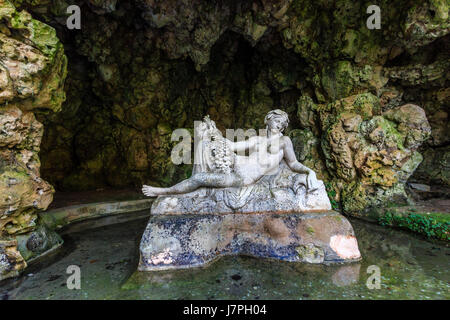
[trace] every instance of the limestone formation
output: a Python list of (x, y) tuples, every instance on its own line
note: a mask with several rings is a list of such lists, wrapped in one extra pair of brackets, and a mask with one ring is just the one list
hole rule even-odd
[(287, 18), (286, 13), (292, 0), (275, 1), (269, 0), (262, 3), (257, 1), (241, 2), (213, 2), (176, 0), (164, 1), (140, 0), (144, 11), (144, 19), (154, 27), (148, 36), (157, 38), (157, 46), (167, 52), (171, 58), (180, 58), (188, 55), (195, 64), (198, 70), (210, 60), (210, 52), (212, 47), (228, 29), (243, 35), (251, 44), (256, 44), (270, 27), (276, 27), (285, 22)]
[(299, 111), (306, 107), (314, 115), (315, 123), (306, 126), (320, 125), (322, 131), (321, 148), (325, 157), (325, 164), (331, 177), (330, 187), (337, 195), (336, 200), (341, 202), (345, 212), (355, 215), (364, 216), (365, 209), (372, 206), (378, 206), (388, 201), (397, 202), (406, 201), (407, 197), (404, 188), (405, 184), (422, 160), (421, 154), (417, 151), (419, 146), (430, 137), (431, 129), (423, 109), (415, 105), (409, 104), (388, 109), (383, 112), (383, 107), (377, 97), (371, 94), (361, 94), (352, 96), (327, 104), (299, 104)]
[(48, 109), (59, 112), (62, 103), (65, 99), (65, 93), (63, 87), (66, 70), (67, 59), (64, 55), (63, 47), (53, 28), (37, 20), (33, 19), (29, 13), (25, 11), (18, 12), (9, 1), (3, 1), (0, 5), (0, 41), (0, 59), (1, 63), (0, 72), (1, 85), (0, 100), (1, 105), (17, 106), (24, 111), (39, 109)]
[(43, 131), (42, 125), (35, 118), (32, 112), (23, 112), (19, 109), (12, 107), (0, 108), (0, 122), (4, 131), (0, 138), (0, 191), (2, 195), (0, 202), (0, 231), (2, 236), (17, 234), (30, 231), (36, 226), (37, 210), (46, 210), (53, 198), (54, 188), (39, 177), (40, 162), (38, 157), (39, 147)]
[(17, 249), (17, 240), (10, 240), (0, 239), (0, 280), (1, 280), (18, 275), (20, 271), (24, 269), (27, 265), (23, 258)]
[[(291, 130), (309, 129), (319, 143), (322, 137), (317, 122), (305, 128), (309, 115), (299, 112), (296, 120), (298, 98), (307, 96), (316, 104), (327, 104), (356, 94), (371, 93), (380, 98), (383, 110), (411, 103), (424, 109), (432, 127), (432, 140), (440, 141), (430, 146), (442, 146), (447, 122), (445, 71), (448, 59), (448, 36), (435, 30), (445, 30), (448, 20), (445, 2), (417, 1), (406, 9), (401, 2), (380, 2), (383, 15), (382, 33), (368, 30), (363, 22), (367, 17), (363, 4), (338, 1), (331, 7), (327, 1), (298, 1), (271, 4), (270, 0), (266, 5), (247, 3), (239, 9), (234, 2), (209, 2), (205, 4), (195, 1), (132, 1), (128, 2), (94, 1), (83, 7), (83, 28), (75, 34), (65, 31), (63, 11), (45, 7), (45, 1), (27, 3), (27, 8), (35, 9), (55, 25), (61, 22), (60, 31), (73, 54), (67, 84), (68, 98), (62, 113), (39, 118), (46, 127), (42, 150), (43, 176), (59, 189), (74, 190), (139, 185), (146, 180), (165, 187), (191, 175), (189, 166), (174, 166), (165, 155), (174, 147), (169, 134), (175, 129), (188, 126), (206, 113), (215, 118), (219, 129), (260, 127), (265, 115), (280, 101), (293, 119)], [(315, 165), (324, 169), (324, 154), (317, 142), (312, 150)], [(245, 30), (263, 30), (249, 26), (254, 22), (259, 26), (267, 27), (260, 38), (249, 36)], [(426, 21), (426, 32), (416, 34), (412, 31)], [(328, 170), (318, 170), (325, 180), (331, 183)], [(412, 41), (423, 36), (427, 41)], [(235, 27), (246, 22), (249, 27)], [(194, 70), (201, 66), (200, 73)]]
[[(6, 244), (0, 250), (0, 279), (15, 275), (26, 266), (24, 259), (15, 239), (20, 235), (27, 237), (39, 225), (37, 212), (46, 209), (52, 201), (54, 191), (53, 187), (40, 177), (40, 165), (39, 152), (44, 128), (34, 115), (33, 111), (46, 109), (57, 112), (65, 98), (63, 85), (66, 74), (66, 60), (62, 45), (59, 41), (53, 28), (32, 18), (26, 11), (17, 11), (9, 1), (1, 1), (0, 6), (0, 196), (0, 243)], [(55, 243), (48, 241), (53, 244), (45, 248), (50, 248)]]
[(411, 180), (414, 181), (424, 181), (429, 184), (441, 185), (442, 186), (450, 185), (450, 145), (445, 147), (430, 149), (426, 150), (423, 156), (424, 160), (418, 168)]

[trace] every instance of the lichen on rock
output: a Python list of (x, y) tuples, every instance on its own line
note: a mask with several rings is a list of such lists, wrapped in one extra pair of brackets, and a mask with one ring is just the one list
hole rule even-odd
[[(38, 224), (37, 212), (46, 209), (52, 201), (54, 188), (40, 177), (40, 161), (39, 154), (44, 127), (36, 118), (33, 112), (42, 110), (59, 111), (65, 98), (64, 86), (67, 60), (64, 54), (63, 47), (53, 28), (35, 19), (26, 11), (19, 11), (8, 1), (1, 1), (0, 6), (0, 195), (0, 242), (4, 239), (13, 239), (18, 235), (33, 231)], [(1, 253), (9, 265), (0, 271), (0, 278), (13, 275), (24, 268), (26, 264), (17, 249), (15, 240), (8, 240), (9, 246), (6, 253)]]
[(403, 186), (422, 160), (422, 156), (417, 151), (418, 147), (430, 136), (431, 130), (423, 110), (416, 105), (408, 104), (383, 112), (378, 98), (371, 94), (360, 94), (352, 96), (327, 104), (316, 105), (314, 109), (317, 114), (323, 134), (321, 138), (322, 151), (325, 157), (325, 163), (334, 185), (340, 192), (340, 199), (344, 211), (351, 214), (362, 215), (368, 207), (381, 204), (385, 201), (407, 199)]
[(17, 241), (10, 239), (0, 239), (0, 280), (1, 280), (18, 275), (20, 271), (24, 269), (27, 265), (20, 253), (17, 250)]
[(9, 1), (3, 1), (0, 7), (0, 19), (2, 28), (0, 34), (1, 43), (0, 56), (2, 89), (0, 93), (0, 104), (17, 105), (21, 110), (48, 109), (59, 112), (62, 103), (65, 99), (65, 93), (63, 87), (66, 71), (67, 60), (64, 54), (63, 47), (56, 35), (56, 31), (51, 27), (37, 20), (33, 19), (29, 13), (25, 11), (18, 12)]

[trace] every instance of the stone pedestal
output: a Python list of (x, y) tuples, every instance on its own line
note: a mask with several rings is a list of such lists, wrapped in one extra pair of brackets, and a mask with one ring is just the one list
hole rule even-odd
[(151, 217), (142, 238), (140, 246), (140, 260), (138, 269), (142, 271), (163, 270), (202, 266), (223, 255), (240, 254), (263, 258), (279, 259), (284, 261), (314, 263), (331, 263), (356, 261), (360, 259), (360, 254), (352, 226), (345, 217), (334, 211), (325, 211), (312, 213), (285, 213), (281, 214), (267, 213), (242, 214), (238, 213), (224, 214), (193, 214), (171, 215), (155, 215)]

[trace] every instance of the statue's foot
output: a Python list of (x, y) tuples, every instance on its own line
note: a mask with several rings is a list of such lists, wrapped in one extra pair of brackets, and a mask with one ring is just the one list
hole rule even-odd
[(145, 185), (144, 185), (142, 189), (143, 194), (149, 197), (155, 197), (159, 195), (156, 191), (160, 188), (157, 188), (153, 187)]

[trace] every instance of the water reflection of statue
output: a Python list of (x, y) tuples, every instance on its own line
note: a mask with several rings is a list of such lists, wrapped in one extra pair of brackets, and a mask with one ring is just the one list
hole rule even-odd
[[(317, 180), (315, 172), (297, 161), (290, 138), (282, 134), (288, 123), (288, 116), (286, 112), (277, 109), (269, 112), (265, 118), (265, 122), (267, 129), (267, 135), (251, 137), (247, 140), (234, 142), (223, 137), (221, 133), (216, 127), (215, 123), (207, 117), (199, 126), (198, 133), (201, 140), (195, 151), (193, 173), (191, 177), (171, 187), (161, 188), (144, 185), (142, 189), (144, 194), (151, 197), (161, 195), (183, 194), (188, 193), (203, 187), (212, 188), (242, 187), (254, 184), (265, 176), (274, 174), (283, 161), (294, 172), (303, 174), (303, 183), (308, 191), (313, 191), (323, 184)], [(238, 155), (244, 151), (248, 151), (248, 155)]]

